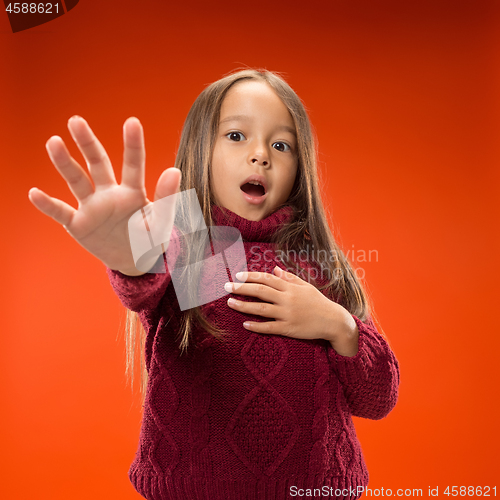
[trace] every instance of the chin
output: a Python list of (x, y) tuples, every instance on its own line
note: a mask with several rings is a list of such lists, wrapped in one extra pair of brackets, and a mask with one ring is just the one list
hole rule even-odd
[(267, 217), (272, 211), (266, 206), (264, 204), (260, 205), (253, 205), (246, 203), (242, 205), (237, 203), (233, 204), (232, 203), (222, 204), (217, 203), (220, 206), (222, 206), (230, 210), (239, 216), (248, 220), (253, 221), (259, 221)]

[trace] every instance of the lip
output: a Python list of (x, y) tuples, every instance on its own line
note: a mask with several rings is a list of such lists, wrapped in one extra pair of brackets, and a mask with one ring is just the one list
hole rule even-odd
[[(262, 176), (255, 174), (251, 174), (240, 186), (240, 190), (244, 198), (248, 203), (257, 205), (263, 203), (266, 198), (267, 198), (268, 192), (266, 179)], [(242, 186), (251, 181), (256, 181), (262, 184), (265, 190), (265, 194), (261, 196), (252, 196), (244, 192), (241, 188)]]
[(265, 192), (264, 196), (267, 195), (268, 189), (267, 182), (265, 178), (265, 177), (256, 174), (252, 174), (240, 184), (240, 189), (245, 184), (251, 181), (256, 181), (260, 183), (261, 183), (264, 188)]
[(252, 196), (246, 193), (240, 189), (241, 192), (243, 196), (246, 200), (248, 203), (257, 205), (263, 202), (267, 197), (268, 192), (261, 196)]

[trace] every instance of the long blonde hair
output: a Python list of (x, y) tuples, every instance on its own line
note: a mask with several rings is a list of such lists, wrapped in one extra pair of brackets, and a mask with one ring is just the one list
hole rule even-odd
[[(242, 81), (255, 80), (267, 83), (276, 93), (287, 107), (293, 119), (297, 133), (298, 171), (289, 199), (281, 206), (290, 205), (295, 211), (291, 221), (280, 228), (273, 236), (272, 240), (276, 245), (277, 252), (285, 256), (286, 269), (299, 271), (297, 264), (288, 258), (290, 249), (308, 251), (310, 247), (314, 248), (319, 259), (313, 259), (330, 276), (326, 284), (321, 285), (311, 278), (319, 290), (324, 290), (328, 297), (340, 304), (363, 321), (373, 315), (368, 296), (349, 261), (336, 242), (329, 226), (322, 200), (317, 167), (316, 140), (305, 108), (299, 97), (278, 73), (265, 70), (243, 69), (229, 74), (204, 89), (193, 104), (184, 123), (175, 165), (182, 173), (180, 191), (195, 189), (207, 227), (213, 225), (211, 206), (214, 201), (210, 187), (210, 164), (218, 130), (221, 105), (227, 93), (232, 86)], [(127, 310), (126, 329), (127, 373), (133, 384), (134, 361), (138, 355), (141, 361), (141, 387), (144, 395), (147, 382), (147, 373), (144, 361), (144, 344), (146, 334), (135, 312)], [(179, 335), (181, 351), (187, 349), (193, 325), (198, 324), (217, 339), (222, 340), (225, 333), (204, 317), (199, 306), (183, 311)]]

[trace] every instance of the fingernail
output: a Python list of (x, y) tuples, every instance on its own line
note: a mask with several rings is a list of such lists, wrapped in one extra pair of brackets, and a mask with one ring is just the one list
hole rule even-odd
[(126, 119), (124, 123), (124, 128), (126, 124), (131, 122), (134, 121), (140, 125), (138, 126), (142, 126), (141, 122), (140, 121), (137, 117), (130, 117)]
[(70, 117), (69, 121), (71, 120), (80, 118), (81, 119), (82, 117), (78, 115), (72, 115), (74, 116)]
[(224, 286), (224, 288), (227, 292), (231, 292), (233, 289), (232, 283), (226, 283)]

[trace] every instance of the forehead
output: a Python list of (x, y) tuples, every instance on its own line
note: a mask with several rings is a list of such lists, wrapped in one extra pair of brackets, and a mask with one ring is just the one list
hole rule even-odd
[(271, 120), (281, 123), (295, 130), (294, 121), (288, 109), (276, 93), (267, 83), (258, 81), (242, 81), (232, 86), (227, 93), (222, 103), (220, 114), (220, 122), (243, 120), (251, 121), (257, 118)]

